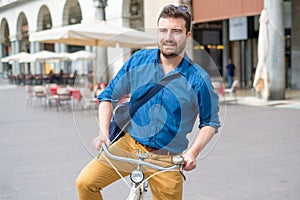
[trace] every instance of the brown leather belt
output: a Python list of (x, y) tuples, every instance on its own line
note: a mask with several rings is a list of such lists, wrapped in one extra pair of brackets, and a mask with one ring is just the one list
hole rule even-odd
[(164, 155), (168, 155), (166, 156), (171, 155), (177, 155), (173, 153), (164, 149), (160, 149), (149, 147), (151, 146), (144, 145), (138, 142), (137, 143), (143, 146), (147, 151), (153, 153), (153, 154)]

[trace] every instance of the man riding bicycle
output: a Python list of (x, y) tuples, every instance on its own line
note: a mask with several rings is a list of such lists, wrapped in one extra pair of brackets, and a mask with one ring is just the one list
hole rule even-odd
[[(196, 158), (220, 127), (219, 117), (218, 98), (213, 89), (209, 75), (198, 65), (189, 58), (185, 50), (188, 41), (190, 37), (191, 16), (186, 6), (167, 5), (162, 10), (157, 21), (158, 29), (158, 49), (141, 50), (135, 53), (123, 66), (107, 87), (98, 97), (99, 103), (99, 136), (92, 141), (94, 146), (98, 151), (104, 143), (109, 146), (109, 150), (113, 155), (134, 157), (137, 150), (149, 154), (149, 161), (167, 166), (173, 155), (182, 154), (185, 163), (183, 169), (188, 171), (196, 168)], [(76, 181), (79, 199), (84, 200), (99, 200), (103, 197), (99, 191), (123, 176), (127, 176), (135, 166), (118, 162), (108, 158), (103, 154), (97, 159), (93, 159), (82, 171)], [(134, 104), (150, 90), (156, 84), (162, 80), (171, 76), (177, 72), (181, 75), (170, 81), (132, 115), (126, 134), (110, 146), (109, 133), (109, 127), (114, 107), (124, 95), (130, 94), (130, 104)], [(144, 174), (151, 177), (148, 181), (152, 194), (153, 199), (159, 200), (166, 199), (173, 200), (182, 199), (183, 177), (179, 171), (171, 171), (156, 174), (156, 171), (149, 170)], [(189, 142), (186, 136), (192, 131), (197, 116), (199, 116), (199, 131), (193, 143), (189, 146)], [(116, 171), (112, 166), (118, 169)]]

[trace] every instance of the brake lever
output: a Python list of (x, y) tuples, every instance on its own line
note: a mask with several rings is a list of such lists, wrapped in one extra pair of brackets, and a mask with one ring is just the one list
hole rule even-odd
[(182, 175), (182, 176), (184, 180), (185, 181), (186, 181), (186, 177), (183, 172), (183, 165), (181, 165), (179, 170), (181, 175)]
[(184, 160), (183, 156), (181, 155), (177, 155), (172, 157), (172, 162), (175, 164), (180, 166), (179, 170), (185, 182), (186, 180), (186, 178), (183, 172)]
[(97, 158), (98, 160), (103, 151), (103, 147), (101, 147), (98, 153)]

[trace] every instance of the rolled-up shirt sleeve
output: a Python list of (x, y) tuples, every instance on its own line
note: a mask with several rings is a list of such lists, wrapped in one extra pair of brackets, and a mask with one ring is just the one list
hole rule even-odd
[(113, 105), (115, 105), (121, 100), (123, 96), (128, 94), (130, 90), (130, 84), (128, 79), (129, 75), (129, 70), (130, 62), (132, 62), (132, 59), (129, 59), (122, 67), (114, 78), (110, 81), (108, 85), (98, 96), (98, 100), (99, 102), (104, 101), (109, 101), (113, 103)]
[(218, 128), (221, 127), (218, 112), (219, 114), (219, 106), (218, 102), (219, 100), (218, 95), (214, 92), (212, 84), (210, 79), (209, 76), (204, 76), (200, 84), (200, 89), (198, 95), (199, 113), (199, 117), (200, 121), (199, 124), (199, 128), (201, 128), (205, 126), (210, 126), (216, 128), (216, 132), (218, 132)]

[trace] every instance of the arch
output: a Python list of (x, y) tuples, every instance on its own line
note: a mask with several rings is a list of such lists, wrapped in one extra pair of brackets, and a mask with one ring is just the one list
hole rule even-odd
[(27, 18), (23, 12), (21, 12), (18, 17), (17, 22), (17, 32), (16, 37), (20, 42), (20, 48), (21, 52), (30, 52), (30, 48), (28, 28), (28, 22)]
[(76, 24), (81, 22), (82, 18), (82, 13), (80, 5), (78, 1), (79, 0), (67, 0), (64, 7), (63, 12), (63, 25)]
[(7, 18), (3, 18), (1, 21), (0, 30), (0, 43), (4, 44), (6, 43), (6, 39), (8, 39), (9, 42), (9, 30), (8, 23), (6, 19)]
[[(82, 13), (80, 5), (78, 1), (79, 0), (67, 0), (67, 1), (64, 7), (63, 14), (63, 26), (67, 25), (76, 24), (80, 23), (82, 20)], [(79, 50), (83, 50), (84, 48), (83, 46), (67, 45), (67, 51), (70, 52), (74, 52)]]
[[(1, 20), (0, 29), (0, 44), (1, 42), (2, 46), (0, 46), (2, 49), (2, 54), (1, 56), (3, 57), (11, 55), (11, 43), (9, 37), (10, 33), (8, 23), (6, 18), (4, 18)], [(2, 67), (2, 71), (6, 73), (11, 70), (11, 65), (8, 63), (2, 63), (1, 62), (0, 67)]]
[(123, 7), (122, 11), (123, 21), (124, 25), (131, 28), (140, 29), (144, 29), (144, 5), (143, 0), (123, 0)]
[(3, 18), (1, 21), (0, 30), (0, 42), (2, 45), (2, 55), (4, 56), (8, 56), (11, 52), (10, 53), (11, 49), (11, 43), (9, 37), (10, 33), (8, 23), (6, 19), (7, 18)]
[(45, 30), (47, 29), (51, 29), (52, 27), (52, 19), (49, 9), (46, 5), (42, 5), (38, 13), (37, 26), (37, 31)]
[[(51, 14), (49, 9), (46, 5), (42, 5), (38, 13), (37, 26), (37, 30), (40, 31), (50, 29), (52, 28), (52, 19)], [(41, 49), (50, 51), (54, 51), (54, 44), (50, 44), (42, 43), (40, 47)]]

